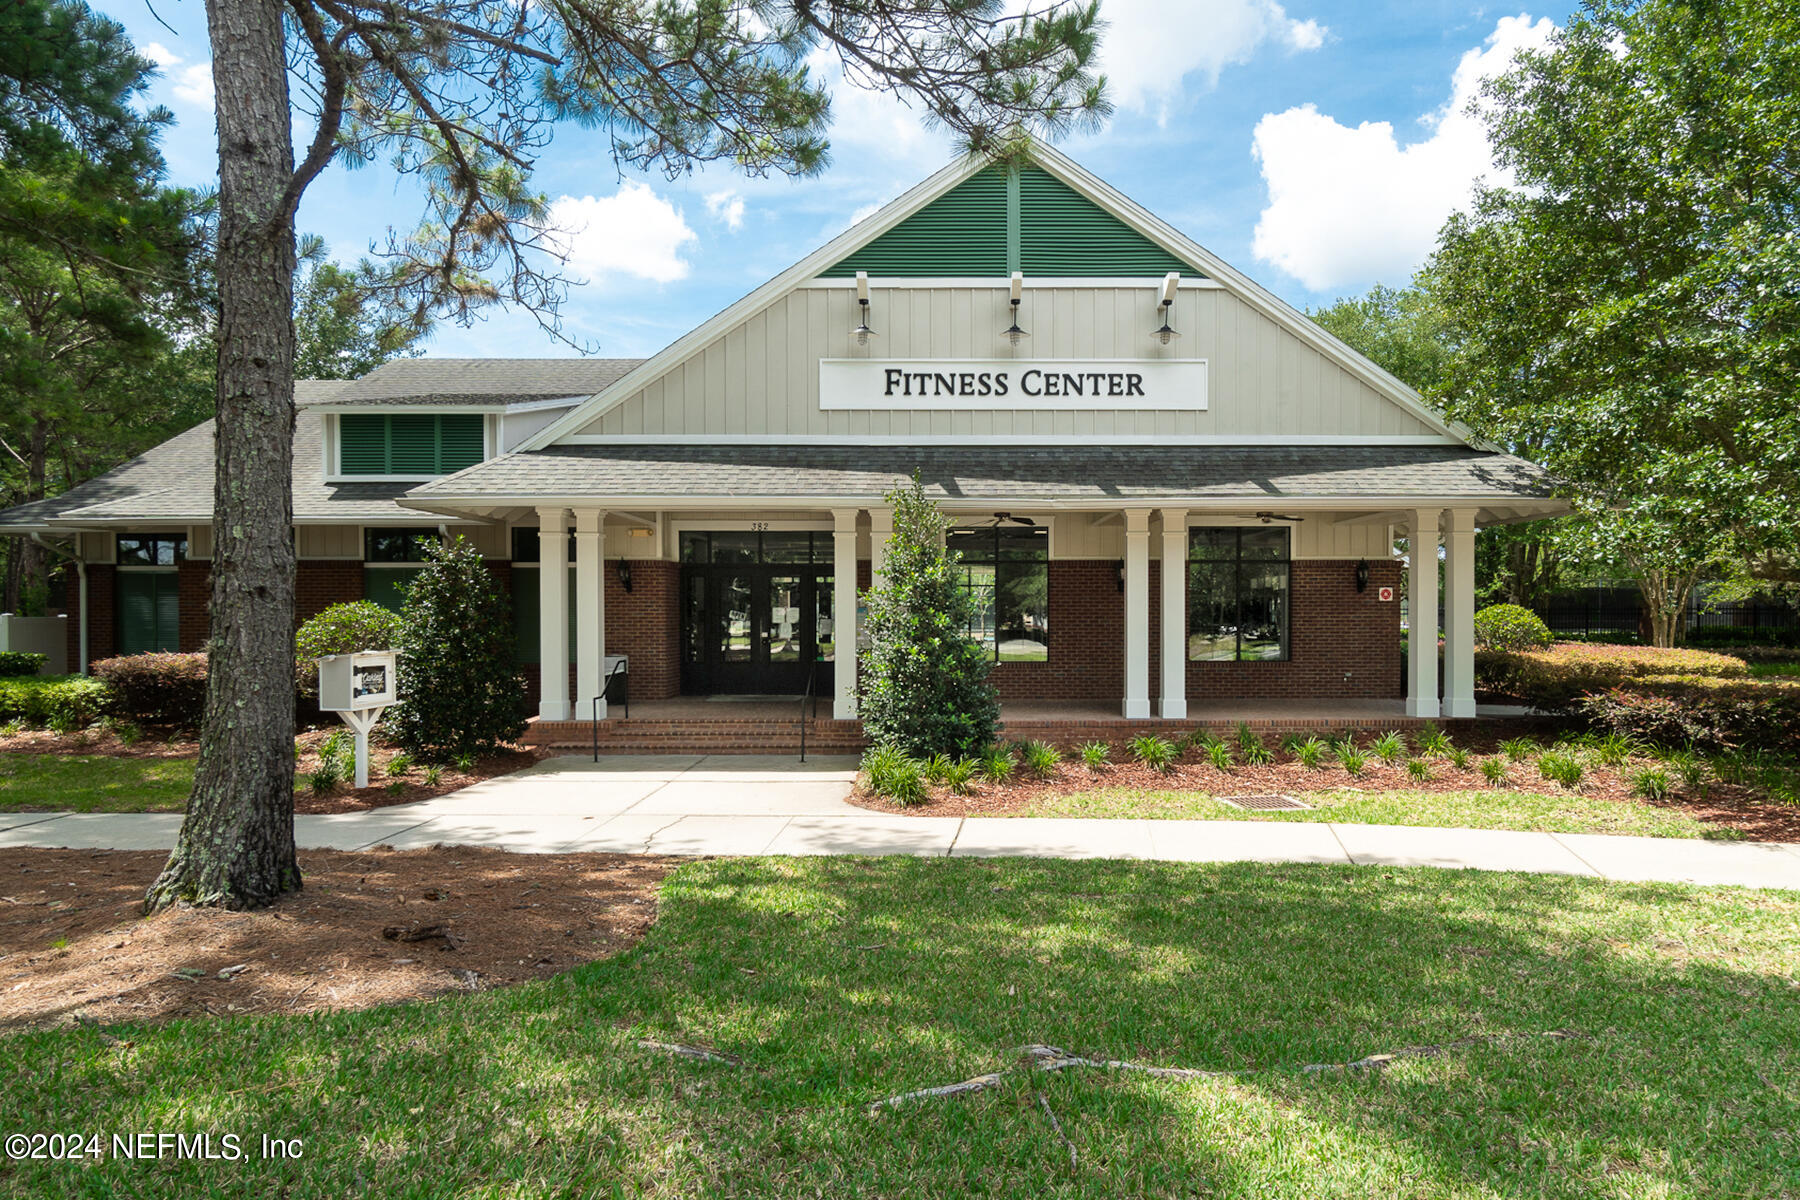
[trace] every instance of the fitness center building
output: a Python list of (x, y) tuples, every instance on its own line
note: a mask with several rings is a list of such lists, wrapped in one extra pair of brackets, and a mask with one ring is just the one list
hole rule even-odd
[[(301, 382), (294, 471), (299, 617), (354, 598), (398, 604), (426, 536), (468, 535), (512, 594), (517, 642), (543, 720), (583, 718), (615, 669), (627, 675), (632, 701), (707, 695), (825, 695), (837, 718), (855, 717), (858, 595), (879, 577), (892, 518), (882, 496), (915, 474), (947, 515), (1003, 700), (1102, 708), (1129, 718), (1185, 718), (1191, 701), (1400, 699), (1413, 716), (1474, 716), (1472, 633), (1475, 528), (1566, 512), (1537, 466), (1478, 445), (1403, 385), (1238, 272), (1056, 151), (1014, 170), (963, 162), (947, 167), (647, 360), (396, 360), (353, 382)], [(209, 423), (59, 497), (0, 512), (0, 532), (35, 534), (78, 559), (82, 580), (69, 634), (71, 663), (151, 649), (199, 649), (204, 643), (214, 457)], [(1443, 552), (1445, 659), (1416, 654), (1402, 679), (1399, 535)], [(1406, 590), (1416, 614), (1438, 609), (1439, 561), (1428, 548)]]

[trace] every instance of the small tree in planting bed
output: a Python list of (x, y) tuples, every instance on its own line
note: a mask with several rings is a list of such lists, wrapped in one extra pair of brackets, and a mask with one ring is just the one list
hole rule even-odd
[(491, 751), (521, 735), (525, 728), (524, 682), (514, 658), (510, 604), (472, 544), (460, 535), (450, 543), (431, 547), (428, 562), (409, 586), (398, 641), (399, 701), (385, 722), (395, 740), (420, 760), (437, 763)]
[(307, 696), (316, 696), (318, 685), (318, 658), (357, 651), (394, 649), (399, 642), (400, 616), (372, 601), (353, 601), (329, 606), (303, 623), (296, 634), (296, 676), (300, 692)]
[(860, 704), (861, 719), (871, 741), (921, 759), (941, 753), (959, 757), (976, 753), (993, 743), (1000, 705), (991, 680), (992, 654), (970, 636), (971, 612), (957, 560), (943, 545), (948, 523), (915, 480), (885, 496), (894, 508), (893, 534), (886, 551), (885, 584), (868, 595), (870, 642)]

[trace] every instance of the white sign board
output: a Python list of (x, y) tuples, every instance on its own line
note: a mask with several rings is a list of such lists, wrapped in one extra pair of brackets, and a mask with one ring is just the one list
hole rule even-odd
[(820, 408), (827, 410), (1169, 410), (1202, 411), (1208, 408), (1208, 362), (1203, 359), (1028, 360), (922, 360), (824, 359), (820, 361)]

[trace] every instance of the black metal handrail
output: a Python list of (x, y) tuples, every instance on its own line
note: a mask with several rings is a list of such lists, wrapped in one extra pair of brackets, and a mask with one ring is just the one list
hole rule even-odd
[(806, 708), (808, 701), (812, 701), (814, 706), (812, 717), (817, 720), (817, 705), (815, 690), (817, 667), (816, 658), (809, 668), (806, 686), (800, 701), (799, 721), (800, 735), (800, 760), (803, 764), (806, 760), (806, 753), (808, 722)]
[(630, 719), (629, 706), (629, 693), (628, 660), (622, 658), (608, 674), (600, 694), (592, 698), (591, 705), (592, 760), (597, 763), (598, 759), (598, 743), (599, 705), (607, 696), (613, 682), (622, 672), (626, 672), (626, 683), (622, 701), (625, 719)]

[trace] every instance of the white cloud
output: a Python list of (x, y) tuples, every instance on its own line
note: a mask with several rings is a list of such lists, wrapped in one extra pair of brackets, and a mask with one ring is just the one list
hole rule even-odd
[(728, 188), (706, 195), (705, 202), (708, 213), (716, 220), (722, 221), (730, 230), (735, 231), (741, 227), (746, 209), (745, 199), (734, 189)]
[(1477, 178), (1508, 182), (1494, 166), (1482, 121), (1466, 111), (1484, 78), (1504, 72), (1517, 50), (1543, 46), (1555, 30), (1553, 21), (1521, 15), (1501, 19), (1482, 47), (1465, 52), (1452, 77), (1450, 98), (1443, 108), (1420, 118), (1428, 136), (1402, 148), (1389, 122), (1365, 122), (1352, 129), (1308, 105), (1265, 116), (1256, 125), (1252, 146), (1270, 195), (1255, 229), (1253, 249), (1258, 258), (1276, 265), (1316, 291), (1382, 280), (1404, 282), (1431, 252), (1441, 225), (1451, 212), (1466, 206)]
[(876, 201), (864, 205), (856, 209), (851, 215), (847, 226), (854, 226), (873, 215), (885, 206), (886, 201)]
[(567, 261), (567, 273), (574, 279), (596, 281), (612, 274), (623, 274), (660, 283), (673, 282), (687, 277), (690, 264), (680, 256), (683, 245), (698, 240), (680, 211), (643, 183), (627, 182), (612, 197), (562, 196), (551, 205), (551, 223), (559, 233), (551, 239)]
[(150, 42), (141, 47), (139, 52), (143, 57), (148, 59), (160, 68), (167, 68), (178, 64), (183, 61), (182, 57), (161, 44), (157, 42)]
[(172, 93), (176, 98), (191, 104), (211, 110), (215, 104), (214, 82), (209, 62), (186, 67), (176, 75)]
[(1165, 0), (1107, 0), (1101, 14), (1107, 23), (1098, 55), (1112, 86), (1112, 96), (1119, 109), (1145, 112), (1165, 121), (1189, 74), (1203, 75), (1206, 87), (1213, 87), (1225, 66), (1248, 62), (1260, 48), (1272, 43), (1298, 53), (1321, 48), (1329, 31), (1313, 19), (1296, 20), (1275, 0), (1204, 0), (1170, 3)]

